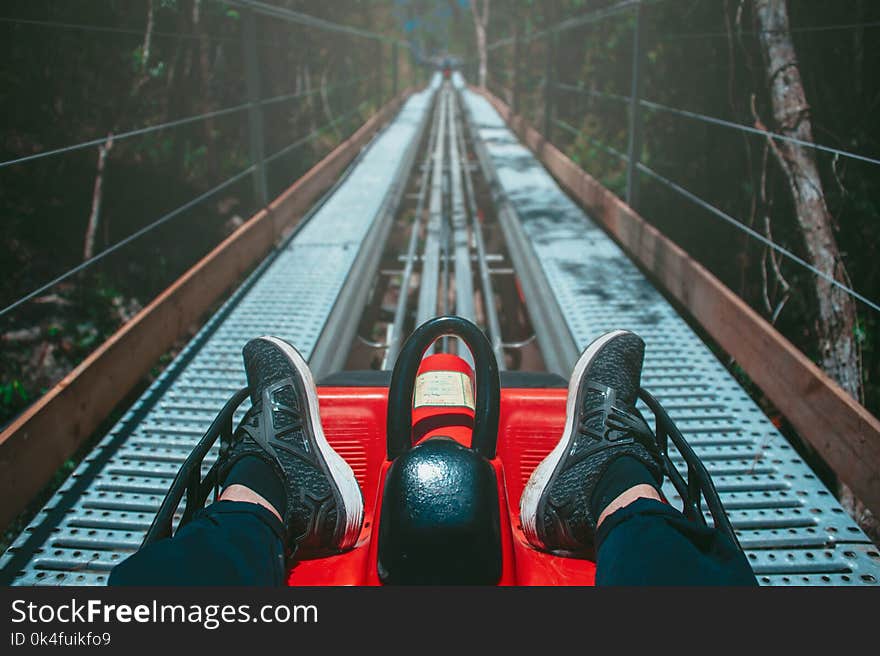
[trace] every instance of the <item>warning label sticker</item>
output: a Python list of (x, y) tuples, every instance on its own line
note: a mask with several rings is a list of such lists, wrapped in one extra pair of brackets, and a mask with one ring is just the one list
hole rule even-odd
[(452, 371), (430, 371), (417, 376), (414, 393), (414, 408), (426, 406), (464, 406), (473, 410), (475, 406), (473, 391), (470, 378), (464, 373)]

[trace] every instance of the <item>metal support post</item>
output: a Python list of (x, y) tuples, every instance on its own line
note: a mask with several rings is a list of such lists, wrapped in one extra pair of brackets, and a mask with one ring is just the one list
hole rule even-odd
[(265, 207), (268, 203), (268, 193), (265, 169), (265, 148), (263, 118), (262, 109), (260, 104), (261, 94), (260, 75), (255, 35), (256, 31), (254, 12), (248, 8), (243, 8), (241, 13), (242, 19), (242, 42), (248, 100), (249, 104), (248, 113), (250, 160), (254, 168), (253, 175), (254, 197), (260, 207)]
[(421, 86), (420, 64), (413, 47), (408, 47), (409, 56), (408, 54), (409, 70), (409, 84), (416, 86)]
[(556, 83), (555, 79), (556, 71), (556, 58), (557, 42), (558, 36), (556, 30), (551, 30), (547, 38), (547, 48), (545, 82), (545, 96), (544, 101), (545, 105), (544, 136), (548, 142), (552, 142), (552, 133), (555, 110), (555, 99)]
[(381, 107), (384, 101), (383, 95), (384, 91), (383, 87), (385, 71), (383, 61), (383, 44), (381, 41), (377, 41), (377, 53), (376, 66), (377, 76), (376, 83), (377, 107)]
[(626, 201), (632, 208), (637, 208), (639, 193), (639, 173), (638, 166), (642, 149), (640, 110), (641, 82), (641, 69), (643, 53), (642, 6), (640, 2), (635, 8), (636, 14), (633, 39), (631, 86), (629, 113), (627, 180), (626, 191)]
[(399, 92), (399, 66), (398, 62), (399, 58), (399, 47), (397, 42), (395, 41), (392, 46), (392, 97), (396, 97)]
[(514, 50), (513, 62), (512, 99), (512, 109), (514, 114), (520, 114), (521, 96), (521, 64), (522, 52), (521, 23), (518, 10), (514, 18), (515, 23), (514, 28), (514, 42), (513, 46)]

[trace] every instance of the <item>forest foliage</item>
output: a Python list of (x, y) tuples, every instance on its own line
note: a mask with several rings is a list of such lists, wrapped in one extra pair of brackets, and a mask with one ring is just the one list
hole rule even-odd
[[(776, 130), (753, 0), (661, 0), (644, 3), (642, 17), (643, 60), (641, 98), (663, 105), (760, 129)], [(765, 137), (643, 106), (641, 162), (800, 257), (805, 257), (804, 243), (785, 178)], [(880, 81), (875, 72), (880, 62), (880, 4), (862, 0), (833, 3), (817, 0), (787, 0), (791, 29), (816, 143), (875, 158), (880, 154), (880, 123), (875, 119), (880, 103)], [(581, 166), (622, 197), (626, 188), (626, 164), (609, 150), (626, 154), (635, 11), (621, 11), (600, 20), (560, 32), (552, 63), (555, 81), (551, 139)], [(638, 208), (645, 217), (717, 275), (816, 362), (821, 362), (814, 274), (687, 199), (642, 174)], [(543, 131), (545, 124), (549, 39), (543, 31), (560, 21), (619, 4), (608, 0), (524, 0), (520, 2), (494, 2), (488, 42), (504, 44), (489, 50), (489, 89), (511, 103), (517, 87), (519, 110)], [(815, 152), (848, 285), (875, 302), (880, 298), (880, 165), (824, 152)], [(856, 302), (857, 318), (853, 330), (859, 349), (863, 404), (876, 415), (880, 408), (880, 315), (868, 306)], [(462, 52), (475, 38), (472, 33), (460, 35)], [(476, 75), (474, 54), (470, 54), (470, 78)], [(518, 57), (513, 37), (518, 33), (520, 42)]]
[[(0, 153), (1, 161), (241, 104), (247, 99), (241, 44), (241, 15), (237, 7), (215, 0), (7, 0), (0, 17), (0, 91), (7, 118)], [(0, 369), (0, 421), (8, 420), (50, 386), (256, 209), (249, 177), (240, 180), (0, 319), (4, 357)], [(390, 46), (263, 17), (258, 19), (258, 46), (263, 98), (303, 93), (301, 97), (264, 106), (267, 155), (314, 135), (269, 166), (269, 196), (276, 195), (375, 109), (381, 92), (388, 96)], [(663, 0), (646, 3), (643, 15), (645, 54), (642, 96), (658, 103), (747, 125), (773, 125), (752, 0)], [(250, 166), (246, 110), (113, 142), (107, 154), (95, 249), (97, 253)], [(784, 179), (762, 137), (658, 111), (644, 111), (641, 161), (798, 255), (804, 250)], [(820, 0), (788, 0), (792, 30), (817, 142), (873, 157), (880, 153), (880, 80), (873, 73), (880, 62), (880, 6), (867, 0), (831, 3)], [(4, 231), (0, 246), (0, 305), (4, 306), (82, 261), (86, 226), (94, 207), (98, 146), (0, 169), (0, 202)], [(557, 84), (552, 138), (576, 161), (618, 194), (625, 190), (625, 165), (604, 148), (627, 150), (627, 111), (616, 96), (629, 95), (634, 13), (624, 12), (560, 33), (553, 65)], [(818, 360), (815, 302), (811, 296), (812, 274), (664, 187), (643, 177), (639, 210), (769, 319), (803, 351)], [(474, 25), (467, 0), (408, 0), (325, 2), (314, 0), (272, 0), (275, 4), (344, 24), (412, 39), (416, 52), (458, 54), (469, 64), (475, 61)], [(878, 166), (825, 153), (816, 154), (849, 283), (870, 299), (880, 298), (880, 179)], [(615, 4), (610, 0), (492, 0), (486, 38), (490, 44), (520, 33), (519, 109), (538, 126), (544, 126), (548, 39), (530, 36), (559, 21)], [(855, 333), (860, 348), (864, 403), (876, 415), (880, 406), (880, 322), (876, 312), (859, 303)], [(510, 101), (516, 55), (512, 41), (489, 52), (488, 87)], [(413, 55), (401, 54), (401, 85), (416, 80)]]
[[(241, 175), (250, 165), (246, 83), (243, 57), (241, 8), (214, 0), (7, 0), (0, 11), (0, 99), (6, 115), (0, 158), (4, 162), (91, 140), (99, 145), (0, 168), (0, 209), (4, 235), (0, 243), (0, 308), (83, 262), (88, 221), (100, 199), (92, 253), (97, 254), (238, 174), (240, 178), (91, 266), (0, 317), (0, 424), (5, 423), (60, 379), (114, 331), (257, 209), (250, 175)], [(267, 169), (269, 198), (276, 196), (359, 125), (391, 94), (390, 44), (366, 38), (320, 30), (274, 18), (256, 16), (257, 53), (265, 127), (265, 154), (273, 158)], [(275, 4), (339, 23), (393, 35), (398, 32), (392, 2), (292, 0)], [(220, 110), (218, 114), (158, 131), (105, 141), (109, 136)], [(400, 84), (411, 83), (412, 62), (400, 53)], [(97, 190), (99, 151), (107, 147), (100, 194)]]

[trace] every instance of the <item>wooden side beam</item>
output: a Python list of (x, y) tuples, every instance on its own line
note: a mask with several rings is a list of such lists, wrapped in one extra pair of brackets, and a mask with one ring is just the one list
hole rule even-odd
[(6, 527), (25, 508), (59, 468), (94, 432), (164, 353), (228, 291), (232, 289), (249, 268), (268, 253), (282, 234), (294, 226), (300, 217), (337, 178), (378, 129), (391, 117), (413, 90), (406, 90), (383, 107), (354, 133), (293, 184), (265, 209), (259, 211), (185, 273), (0, 433), (0, 526)]
[(514, 114), (506, 104), (489, 92), (471, 86), (472, 91), (485, 97), (567, 191), (599, 221), (633, 259), (651, 274), (664, 291), (677, 300), (741, 367), (791, 423), (802, 437), (814, 447), (837, 475), (875, 515), (880, 516), (880, 421), (850, 396), (770, 324), (706, 269), (550, 143), (522, 117)]

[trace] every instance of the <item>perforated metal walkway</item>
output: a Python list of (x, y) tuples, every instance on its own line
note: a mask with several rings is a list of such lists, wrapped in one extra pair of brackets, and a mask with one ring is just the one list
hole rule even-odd
[[(522, 145), (487, 100), (471, 91), (461, 90), (469, 120), (504, 196), (508, 201), (579, 350), (606, 331), (625, 327), (645, 337), (647, 348), (643, 385), (663, 403), (709, 470), (760, 582), (769, 585), (876, 584), (880, 578), (880, 553), (716, 357), (620, 249), (565, 193), (527, 148)], [(671, 486), (666, 492), (673, 499), (675, 494)]]
[[(578, 349), (611, 328), (628, 328), (642, 334), (648, 344), (644, 383), (664, 403), (710, 471), (760, 581), (765, 584), (872, 584), (880, 580), (880, 554), (713, 354), (606, 234), (572, 202), (484, 98), (462, 89), (465, 110), (484, 161), (513, 214), (550, 297)], [(418, 142), (439, 78), (429, 89), (410, 98), (396, 118), (361, 155), (342, 182), (293, 237), (260, 266), (91, 453), (0, 560), (0, 571), (14, 584), (103, 584), (110, 569), (138, 546), (177, 468), (226, 398), (244, 384), (239, 348), (251, 336), (270, 332), (292, 341), (307, 358), (313, 353), (365, 246)]]
[(369, 232), (385, 210), (386, 200), (414, 155), (439, 81), (438, 74), (427, 89), (410, 97), (396, 117), (374, 140), (349, 169), (344, 180), (288, 242), (262, 264), (88, 456), (0, 560), (0, 571), (16, 585), (99, 585), (105, 583), (109, 570), (138, 547), (179, 466), (227, 398), (245, 384), (241, 360), (241, 346), (254, 335), (271, 334), (288, 339), (309, 359)]

